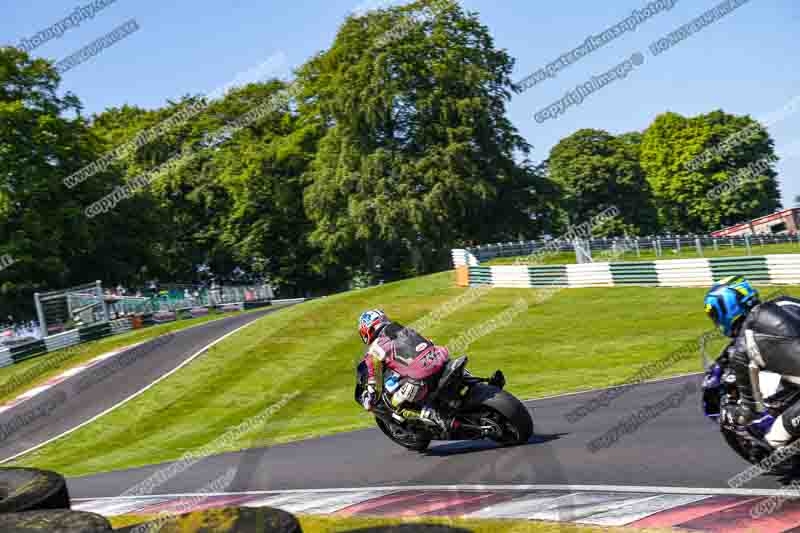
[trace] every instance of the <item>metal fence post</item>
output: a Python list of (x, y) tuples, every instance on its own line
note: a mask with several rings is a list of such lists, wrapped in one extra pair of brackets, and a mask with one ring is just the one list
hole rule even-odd
[(702, 246), (701, 241), (699, 237), (696, 237), (696, 245), (698, 254), (700, 257), (704, 257), (703, 254)]
[(637, 258), (640, 258), (641, 256), (638, 239), (637, 239), (634, 241), (636, 253), (637, 254)]
[(718, 242), (716, 238), (714, 238), (713, 241), (714, 250), (717, 251), (719, 250), (718, 246)]
[(110, 319), (108, 307), (103, 294), (102, 285), (100, 280), (96, 280), (96, 288), (97, 294), (102, 306), (104, 321), (108, 322)]
[(747, 251), (747, 255), (750, 256), (752, 255), (751, 245), (749, 235), (745, 235), (744, 237), (745, 239), (745, 244)]
[(47, 336), (47, 327), (43, 310), (43, 307), (40, 298), (40, 293), (36, 292), (34, 295), (35, 305), (39, 322), (40, 332), (43, 338)]

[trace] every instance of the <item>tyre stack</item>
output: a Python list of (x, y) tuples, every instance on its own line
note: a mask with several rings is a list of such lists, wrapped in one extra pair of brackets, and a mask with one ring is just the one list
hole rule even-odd
[(0, 468), (0, 533), (94, 533), (111, 532), (144, 533), (186, 533), (196, 531), (220, 533), (303, 533), (298, 520), (288, 512), (270, 508), (236, 508), (214, 509), (158, 519), (151, 522), (113, 530), (108, 520), (102, 516), (92, 513), (70, 510), (70, 499), (64, 477), (54, 472), (28, 468)]
[(110, 523), (102, 516), (95, 514), (70, 510), (70, 500), (65, 479), (55, 472), (26, 468), (0, 468), (0, 531), (7, 533), (36, 533), (41, 532), (64, 533), (95, 533), (112, 531)]

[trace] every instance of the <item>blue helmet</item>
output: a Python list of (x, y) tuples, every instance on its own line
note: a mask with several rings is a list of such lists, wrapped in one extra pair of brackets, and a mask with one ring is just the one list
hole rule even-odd
[(714, 284), (705, 297), (705, 312), (725, 336), (733, 337), (738, 322), (744, 318), (752, 308), (760, 303), (758, 291), (742, 276), (731, 276)]

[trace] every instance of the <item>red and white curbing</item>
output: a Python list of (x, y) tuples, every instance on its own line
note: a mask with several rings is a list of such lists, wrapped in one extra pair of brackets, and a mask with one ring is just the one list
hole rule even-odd
[(800, 502), (789, 501), (771, 515), (755, 518), (750, 513), (759, 502), (783, 492), (776, 490), (691, 489), (676, 487), (562, 486), (552, 485), (493, 486), (466, 485), (462, 486), (430, 486), (271, 491), (205, 494), (185, 494), (86, 499), (73, 499), (73, 508), (109, 516), (124, 514), (154, 515), (160, 513), (182, 513), (226, 506), (260, 507), (269, 506), (300, 514), (402, 517), (451, 517), (523, 519), (568, 522), (601, 526), (628, 526), (644, 528), (676, 528), (713, 532), (734, 532), (756, 531), (767, 533), (794, 531), (800, 521)]
[[(20, 404), (82, 372), (106, 360), (154, 339), (152, 339), (129, 345), (100, 355), (92, 359), (87, 362), (72, 368), (46, 381), (44, 384), (27, 391), (16, 398), (0, 406), (0, 414), (15, 407)], [(230, 334), (226, 335), (210, 344), (189, 358), (189, 361), (198, 355)], [(236, 332), (254, 322), (249, 322), (233, 331)], [(294, 301), (286, 300), (282, 300), (278, 303), (293, 303)], [(205, 324), (199, 324), (190, 328), (200, 326)], [(297, 301), (303, 301), (306, 299), (297, 299)]]
[(29, 390), (12, 400), (0, 406), (0, 413), (7, 411), (47, 390), (88, 369), (100, 363), (105, 360), (118, 355), (127, 350), (135, 347), (143, 343), (136, 343), (98, 356), (78, 366), (72, 368), (54, 377), (47, 380), (44, 384)]

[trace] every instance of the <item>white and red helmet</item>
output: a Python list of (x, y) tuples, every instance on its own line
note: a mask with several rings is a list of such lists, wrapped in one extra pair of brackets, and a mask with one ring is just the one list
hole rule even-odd
[(385, 313), (382, 310), (376, 309), (363, 312), (359, 319), (359, 333), (363, 342), (368, 345), (373, 342), (380, 332), (390, 321)]

